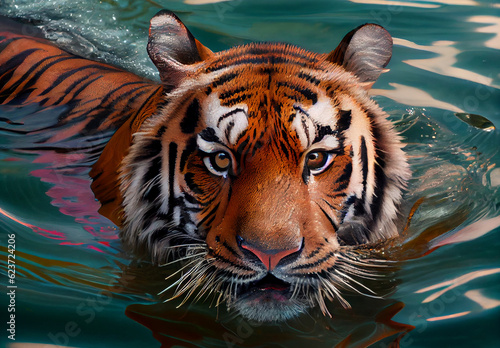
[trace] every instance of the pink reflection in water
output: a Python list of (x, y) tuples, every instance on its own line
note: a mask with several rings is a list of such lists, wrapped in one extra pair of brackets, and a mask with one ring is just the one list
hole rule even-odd
[(44, 229), (26, 222), (25, 222), (11, 214), (1, 208), (0, 209), (0, 214), (12, 220), (13, 221), (31, 229), (36, 233), (44, 237), (56, 240), (65, 240), (66, 238), (64, 233), (57, 231)]

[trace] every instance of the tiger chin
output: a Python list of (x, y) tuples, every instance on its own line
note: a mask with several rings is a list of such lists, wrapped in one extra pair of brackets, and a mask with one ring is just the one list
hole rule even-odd
[[(403, 189), (410, 173), (400, 138), (378, 105), (368, 97), (368, 91), (387, 65), (392, 55), (392, 38), (386, 30), (375, 24), (365, 24), (348, 33), (337, 48), (328, 54), (317, 54), (285, 43), (253, 43), (214, 53), (200, 43), (171, 11), (160, 11), (151, 21), (147, 52), (160, 73), (164, 94), (155, 111), (139, 120), (129, 148), (119, 164), (117, 183), (119, 204), (111, 209), (103, 205), (111, 219), (120, 226), (123, 243), (138, 252), (146, 252), (156, 264), (179, 261), (179, 270), (167, 286), (175, 291), (174, 297), (197, 300), (206, 296), (214, 296), (216, 305), (223, 303), (248, 319), (264, 322), (287, 320), (318, 306), (328, 316), (327, 302), (336, 301), (346, 308), (350, 306), (341, 294), (345, 291), (369, 292), (361, 280), (372, 276), (371, 261), (363, 258), (364, 247), (397, 236), (396, 219)], [(120, 134), (119, 130), (95, 166), (105, 168)], [(102, 177), (94, 176), (94, 188), (102, 187)]]

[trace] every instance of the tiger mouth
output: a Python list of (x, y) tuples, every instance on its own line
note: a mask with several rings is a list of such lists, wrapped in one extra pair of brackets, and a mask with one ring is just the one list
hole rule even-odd
[(286, 300), (290, 299), (292, 293), (291, 290), (291, 284), (276, 277), (269, 272), (266, 276), (256, 281), (251, 282), (240, 287), (238, 295), (243, 296), (258, 296), (256, 297), (265, 296), (266, 294), (275, 293), (281, 300)]

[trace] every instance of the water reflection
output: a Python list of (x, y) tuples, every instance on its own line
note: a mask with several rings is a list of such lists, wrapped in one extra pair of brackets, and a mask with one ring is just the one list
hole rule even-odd
[(388, 83), (394, 89), (372, 89), (369, 93), (373, 95), (384, 96), (393, 100), (401, 104), (418, 107), (432, 107), (455, 112), (463, 112), (463, 110), (454, 105), (437, 99), (430, 94), (418, 88), (397, 83)]
[[(397, 6), (409, 7), (420, 8), (431, 9), (440, 7), (440, 5), (430, 3), (412, 2), (411, 2), (388, 0), (349, 0), (354, 3), (365, 4), (374, 4), (378, 5)], [(437, 1), (433, 1), (431, 2), (435, 2)]]
[(466, 80), (494, 88), (500, 88), (500, 86), (493, 84), (494, 79), (490, 77), (482, 75), (466, 69), (460, 68), (454, 66), (458, 60), (457, 56), (462, 53), (459, 49), (455, 47), (456, 42), (450, 41), (436, 41), (429, 45), (420, 45), (405, 39), (394, 38), (394, 44), (416, 50), (431, 52), (438, 56), (432, 58), (404, 60), (403, 62), (411, 66), (434, 73), (439, 75), (453, 77), (453, 78)]
[[(500, 18), (492, 16), (473, 16), (467, 19), (468, 22), (477, 23), (492, 24), (490, 25), (478, 28), (475, 31), (479, 33), (484, 33), (493, 34), (494, 36), (483, 43), (485, 47), (496, 49), (500, 49)], [(500, 4), (493, 4), (498, 8), (500, 8)]]

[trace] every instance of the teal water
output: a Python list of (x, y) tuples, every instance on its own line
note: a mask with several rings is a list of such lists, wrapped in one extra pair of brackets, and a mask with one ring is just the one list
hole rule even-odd
[[(494, 1), (453, 0), (417, 1), (290, 1), (197, 1), (53, 0), (41, 2), (4, 0), (0, 5), (0, 14), (33, 19), (57, 44), (80, 55), (114, 64), (149, 78), (158, 79), (145, 49), (149, 19), (162, 7), (175, 11), (198, 39), (214, 51), (253, 41), (286, 41), (317, 52), (330, 52), (347, 32), (365, 22), (381, 23), (393, 35), (395, 45), (389, 72), (382, 75), (372, 90), (375, 99), (389, 114), (404, 137), (414, 175), (405, 197), (405, 217), (415, 203), (419, 203), (399, 245), (388, 249), (402, 260), (393, 277), (395, 289), (382, 300), (369, 300), (352, 295), (353, 311), (334, 311), (333, 320), (311, 315), (280, 325), (257, 325), (224, 315), (208, 303), (182, 306), (174, 301), (163, 304), (158, 294), (164, 286), (165, 271), (136, 263), (120, 246), (115, 226), (98, 215), (86, 172), (95, 158), (88, 155), (92, 148), (100, 148), (110, 135), (78, 139), (61, 147), (70, 147), (72, 151), (45, 151), (36, 148), (37, 135), (28, 137), (8, 130), (14, 127), (0, 122), (0, 263), (2, 298), (2, 323), (8, 322), (8, 237), (14, 235), (16, 250), (16, 341), (8, 340), (7, 324), (2, 324), (1, 343), (8, 347), (25, 347), (20, 343), (40, 343), (78, 347), (156, 347), (161, 346), (216, 347), (302, 347), (306, 344), (332, 348), (350, 334), (352, 347), (365, 346), (371, 337), (378, 337), (372, 347), (388, 347), (409, 324), (416, 327), (400, 340), (401, 347), (500, 347), (500, 209), (500, 132), (500, 82), (500, 5)], [(27, 122), (34, 109), (14, 110), (2, 108), (0, 118)], [(44, 121), (38, 116), (35, 124), (25, 122), (26, 126), (41, 127)], [(46, 118), (57, 117), (58, 109)]]

